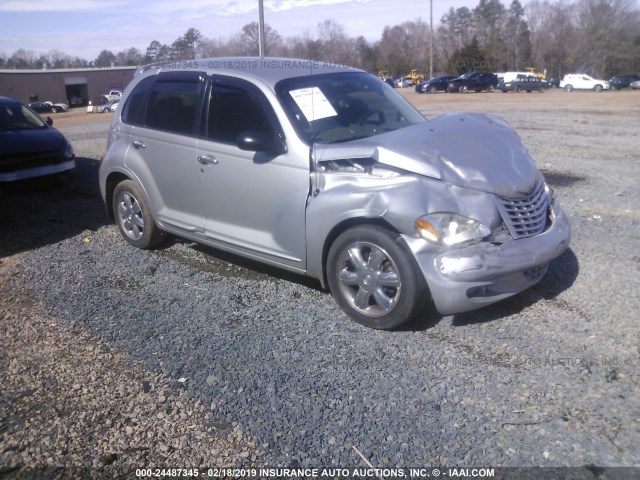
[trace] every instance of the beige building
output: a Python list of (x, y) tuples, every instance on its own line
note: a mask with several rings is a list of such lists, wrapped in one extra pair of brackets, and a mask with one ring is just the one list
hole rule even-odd
[(34, 101), (43, 101), (62, 102), (72, 106), (85, 106), (91, 100), (94, 105), (101, 103), (101, 96), (112, 90), (123, 90), (132, 79), (137, 67), (115, 67), (111, 68), (69, 69), (41, 70), (0, 70), (0, 96), (7, 96), (26, 103)]

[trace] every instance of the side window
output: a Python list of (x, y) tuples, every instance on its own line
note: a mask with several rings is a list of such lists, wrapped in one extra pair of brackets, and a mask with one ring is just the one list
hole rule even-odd
[(192, 133), (194, 125), (196, 108), (202, 84), (198, 79), (181, 80), (168, 78), (166, 80), (161, 77), (155, 85), (149, 96), (145, 120), (145, 126), (173, 133), (184, 134)]
[(130, 94), (122, 111), (122, 119), (125, 123), (134, 125), (143, 123), (143, 117), (142, 112), (144, 111), (147, 95), (157, 76), (151, 76), (140, 81), (131, 94)]
[(258, 91), (238, 85), (229, 84), (213, 83), (211, 88), (208, 108), (206, 137), (214, 141), (228, 143), (235, 143), (239, 134), (249, 131), (261, 132), (272, 138), (277, 134), (274, 125), (274, 114), (268, 110), (267, 101), (262, 98), (262, 94)]

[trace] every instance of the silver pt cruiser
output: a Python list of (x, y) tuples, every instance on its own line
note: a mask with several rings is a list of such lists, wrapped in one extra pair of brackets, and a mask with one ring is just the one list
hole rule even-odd
[(137, 248), (153, 248), (169, 233), (318, 279), (324, 287), (328, 286), (339, 306), (356, 321), (371, 328), (392, 329), (418, 316), (430, 300), (442, 315), (471, 310), (511, 296), (541, 281), (549, 263), (567, 248), (571, 234), (568, 220), (516, 133), (502, 119), (475, 113), (449, 113), (428, 121), (386, 83), (361, 70), (313, 61), (263, 58), (227, 58), (151, 65), (140, 69), (126, 90), (110, 128), (108, 147), (99, 167), (100, 190), (108, 211), (127, 241)]

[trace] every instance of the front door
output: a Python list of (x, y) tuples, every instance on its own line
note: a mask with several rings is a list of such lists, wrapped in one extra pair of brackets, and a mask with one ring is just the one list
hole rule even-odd
[(283, 138), (277, 118), (264, 94), (251, 83), (230, 77), (214, 76), (211, 80), (204, 112), (205, 124), (204, 138), (198, 139), (197, 156), (201, 194), (206, 217), (205, 234), (209, 240), (228, 249), (302, 272), (306, 269), (305, 211), (309, 185), (309, 163), (290, 154), (243, 151), (236, 144), (236, 139), (242, 132), (258, 132), (273, 138)]

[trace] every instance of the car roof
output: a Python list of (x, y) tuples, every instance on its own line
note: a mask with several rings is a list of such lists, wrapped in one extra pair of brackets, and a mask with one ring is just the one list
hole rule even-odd
[(20, 104), (21, 102), (15, 99), (9, 97), (1, 96), (0, 97), (0, 102), (5, 103), (15, 103)]
[(184, 71), (205, 72), (209, 74), (228, 74), (249, 79), (259, 80), (265, 83), (273, 89), (278, 82), (285, 79), (298, 77), (332, 73), (354, 72), (367, 73), (361, 70), (331, 62), (309, 60), (305, 59), (266, 57), (222, 57), (220, 58), (212, 58), (191, 60), (159, 62), (142, 67), (136, 72), (136, 76), (152, 71), (156, 73), (167, 71)]

